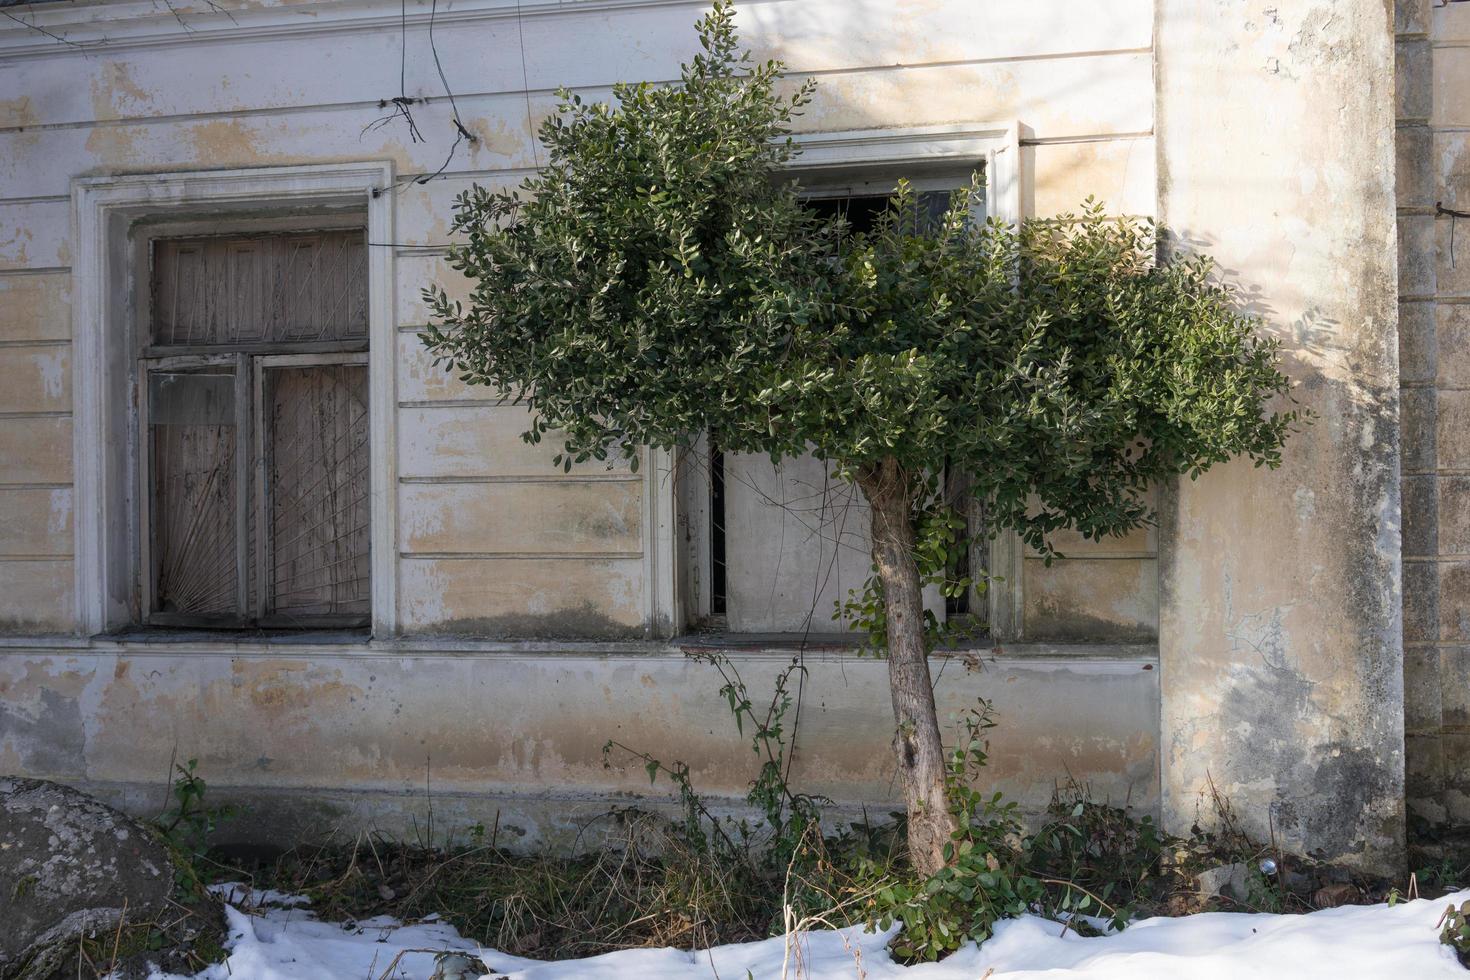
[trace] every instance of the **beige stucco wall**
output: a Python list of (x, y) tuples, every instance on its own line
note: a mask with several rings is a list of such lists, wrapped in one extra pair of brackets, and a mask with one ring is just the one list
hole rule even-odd
[[(525, 419), (430, 367), (414, 336), (427, 317), (418, 290), (436, 280), (461, 293), (442, 256), (452, 198), (472, 183), (511, 186), (541, 161), (528, 135), (565, 83), (596, 99), (617, 79), (671, 79), (688, 53), (699, 2), (441, 3), (436, 39), (462, 118), (479, 141), (460, 148), (438, 180), (411, 182), (444, 166), (453, 133), (428, 46), (427, 3), (410, 4), (405, 87), (426, 142), (414, 143), (401, 123), (369, 128), (399, 89), (399, 6), (261, 2), (230, 6), (234, 22), (205, 5), (175, 4), (193, 32), (145, 0), (92, 5), (44, 4), (28, 13), (83, 47), (61, 45), (9, 24), (0, 32), (0, 559), (0, 768), (69, 778), (144, 807), (172, 751), (198, 756), (212, 785), (262, 801), (325, 799), (350, 820), (411, 808), (425, 769), (467, 820), (498, 800), (536, 840), (616, 794), (646, 790), (642, 776), (604, 772), (599, 750), (609, 736), (687, 758), (707, 787), (738, 795), (749, 753), (731, 738), (709, 674), (658, 641), (635, 642), (649, 627), (653, 486), (646, 475), (588, 467), (564, 476), (518, 438)], [(1163, 807), (1174, 829), (1187, 829), (1205, 770), (1224, 781), (1252, 826), (1274, 819), (1292, 841), (1391, 861), (1402, 841), (1393, 798), (1402, 783), (1397, 630), (1396, 445), (1391, 264), (1390, 30), (1380, 2), (1313, 3), (1294, 11), (1238, 0), (1207, 10), (1181, 0), (1118, 0), (1082, 10), (1067, 1), (908, 4), (882, 0), (750, 0), (738, 15), (757, 56), (778, 56), (820, 88), (800, 127), (823, 131), (987, 122), (1019, 127), (1021, 213), (1054, 215), (1095, 194), (1117, 212), (1162, 217), (1216, 248), (1290, 349), (1290, 365), (1323, 420), (1295, 444), (1280, 475), (1229, 468), (1162, 500), (1169, 522), (1119, 542), (1065, 542), (1063, 562), (1020, 561), (1022, 643), (979, 674), (952, 663), (938, 672), (946, 708), (993, 696), (1001, 721), (991, 759), (996, 785), (1035, 807), (1069, 774), (1147, 811)], [(77, 637), (71, 410), (72, 180), (81, 176), (304, 164), (389, 159), (401, 180), (392, 190), (397, 460), (396, 615), (401, 633), (366, 644), (151, 643)], [(800, 757), (814, 787), (849, 803), (889, 801), (889, 710), (880, 664), (825, 654), (812, 657)], [(1349, 818), (1323, 822), (1311, 802), (1318, 773), (1340, 791), (1368, 786)], [(751, 677), (769, 675), (781, 654), (744, 652)]]
[(1230, 463), (1197, 482), (1181, 481), (1163, 536), (1161, 628), (1163, 793), (1166, 827), (1187, 828), (1211, 779), (1254, 833), (1300, 849), (1327, 842), (1332, 853), (1373, 866), (1396, 862), (1403, 844), (1403, 655), (1400, 615), (1398, 392), (1395, 288), (1392, 40), (1389, 10), (1381, 0), (1279, 4), (1240, 0), (1204, 5), (1187, 0), (1160, 0), (1158, 40), (1160, 218), (1182, 238), (1176, 248), (1207, 247), (1242, 288), (1242, 297), (1279, 339), (1301, 404), (1316, 413), (1315, 423), (1292, 439), (1277, 473)]
[[(171, 755), (196, 758), (213, 789), (261, 807), (239, 834), (275, 834), (274, 817), (320, 832), (339, 820), (404, 833), (408, 814), (427, 807), (426, 778), (441, 830), (496, 817), (515, 841), (567, 843), (586, 819), (640, 795), (666, 796), (670, 786), (650, 787), (641, 762), (617, 751), (606, 769), (602, 749), (610, 738), (665, 759), (688, 761), (697, 787), (717, 798), (743, 796), (755, 758), (731, 721), (714, 667), (687, 659), (681, 650), (634, 644), (488, 651), (467, 640), (360, 648), (329, 644), (219, 647), (116, 643), (69, 651), (37, 646), (12, 648), (0, 657), (0, 771), (29, 772), (93, 786), (144, 809), (155, 805)], [(1000, 717), (990, 773), (996, 784), (1035, 807), (1069, 774), (1088, 780), (1094, 794), (1150, 812), (1156, 807), (1156, 668), (1148, 657), (1127, 663), (1044, 649), (971, 671), (956, 663), (944, 667), (939, 709), (948, 718), (983, 696), (993, 698)], [(809, 654), (794, 776), (801, 788), (881, 816), (901, 806), (891, 775), (885, 665), (818, 650)], [(754, 699), (768, 699), (790, 653), (754, 651), (736, 661)]]

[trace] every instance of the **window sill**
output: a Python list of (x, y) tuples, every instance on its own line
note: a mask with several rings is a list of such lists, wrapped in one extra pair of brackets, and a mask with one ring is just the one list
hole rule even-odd
[(142, 625), (129, 627), (93, 637), (94, 641), (121, 644), (264, 645), (366, 645), (371, 639), (370, 629), (364, 628), (323, 627), (319, 628), (207, 628), (157, 625)]
[(671, 645), (689, 654), (704, 653), (770, 651), (796, 652), (800, 651), (855, 652), (864, 639), (861, 635), (850, 632), (828, 632), (796, 633), (792, 632), (744, 633), (721, 630), (711, 630), (680, 635), (669, 641)]
[[(292, 658), (439, 658), (514, 657), (629, 660), (684, 659), (692, 655), (724, 654), (736, 659), (788, 660), (797, 653), (814, 660), (857, 660), (859, 637), (842, 634), (812, 634), (803, 647), (800, 634), (693, 633), (668, 640), (489, 639), (462, 635), (421, 635), (375, 639), (365, 631), (328, 630), (306, 631), (219, 631), (154, 628), (134, 628), (88, 638), (71, 635), (0, 636), (0, 655), (71, 654), (200, 657), (222, 656)], [(978, 658), (982, 669), (993, 663), (1060, 668), (1087, 662), (1110, 669), (1155, 670), (1159, 662), (1158, 644), (1090, 643), (1015, 643), (940, 651), (933, 656), (939, 661)]]

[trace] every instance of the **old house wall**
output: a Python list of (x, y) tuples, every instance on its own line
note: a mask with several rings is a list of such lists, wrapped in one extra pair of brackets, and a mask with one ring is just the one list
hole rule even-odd
[(1406, 755), (1409, 817), (1427, 838), (1470, 820), (1469, 744), (1470, 612), (1470, 446), (1466, 427), (1470, 420), (1470, 276), (1464, 251), (1457, 254), (1456, 234), (1470, 226), (1436, 208), (1470, 212), (1470, 104), (1470, 6), (1432, 3), (1400, 2), (1395, 25), (1397, 33), (1398, 213), (1400, 273), (1400, 388), (1403, 440), (1403, 514)]
[[(464, 295), (443, 257), (452, 199), (469, 185), (512, 186), (543, 161), (530, 135), (564, 83), (595, 100), (617, 79), (674, 79), (702, 4), (626, 0), (441, 2), (433, 34), (460, 117), (478, 139), (451, 152), (451, 107), (432, 59), (428, 3), (409, 4), (405, 32), (397, 5), (318, 2), (174, 3), (190, 30), (146, 0), (97, 5), (38, 4), (23, 13), (67, 44), (11, 24), (0, 29), (0, 624), (0, 768), (83, 782), (143, 806), (174, 752), (198, 758), (212, 785), (315, 820), (314, 799), (346, 819), (419, 805), (427, 768), (440, 812), (482, 816), (497, 808), (535, 840), (620, 793), (647, 792), (644, 775), (601, 768), (606, 739), (685, 757), (706, 789), (738, 796), (749, 756), (730, 735), (710, 673), (656, 636), (667, 627), (669, 506), (656, 469), (551, 468), (552, 449), (520, 442), (525, 417), (433, 368), (414, 336), (428, 317), (419, 290), (433, 281)], [(97, 285), (75, 267), (73, 180), (111, 175), (294, 166), (365, 160), (392, 162), (392, 323), (391, 418), (396, 447), (393, 607), (372, 639), (91, 638), (74, 503), (73, 426), (73, 301)], [(1374, 435), (1363, 421), (1381, 401), (1383, 323), (1324, 300), (1325, 266), (1351, 256), (1331, 288), (1381, 304), (1382, 271), (1355, 251), (1324, 249), (1289, 288), (1278, 285), (1283, 231), (1260, 254), (1229, 237), (1280, 202), (1241, 204), (1277, 173), (1254, 163), (1251, 183), (1180, 184), (1178, 174), (1235, 160), (1239, 150), (1188, 120), (1221, 116), (1218, 78), (1260, 69), (1218, 52), (1257, 35), (1266, 4), (1244, 4), (1224, 34), (1204, 46), (1175, 0), (1118, 0), (1084, 13), (1068, 2), (895, 4), (887, 0), (752, 0), (739, 6), (739, 25), (758, 57), (777, 56), (820, 87), (799, 125), (808, 132), (997, 124), (1019, 133), (1019, 214), (1056, 215), (1094, 194), (1118, 212), (1167, 218), (1217, 240), (1261, 289), (1276, 327), (1340, 315), (1368, 373), (1360, 383), (1341, 359), (1325, 409), (1334, 452)], [(992, 696), (1000, 713), (992, 766), (997, 786), (1037, 807), (1068, 774), (1110, 799), (1158, 810), (1161, 642), (1170, 738), (1198, 698), (1176, 679), (1227, 670), (1236, 623), (1217, 616), (1222, 591), (1277, 590), (1246, 610), (1311, 609), (1286, 650), (1342, 610), (1313, 603), (1369, 556), (1361, 581), (1396, 589), (1396, 565), (1378, 562), (1380, 518), (1395, 506), (1379, 450), (1351, 494), (1324, 453), (1292, 456), (1294, 497), (1273, 483), (1249, 491), (1299, 508), (1261, 532), (1298, 544), (1219, 575), (1216, 546), (1255, 518), (1229, 502), (1244, 484), (1230, 474), (1162, 503), (1202, 536), (1151, 530), (1111, 543), (1066, 542), (1061, 563), (1019, 558), (1020, 637), (980, 673), (948, 665), (939, 680), (943, 711)], [(892, 800), (883, 664), (811, 653), (799, 766), (814, 788), (848, 802)], [(1380, 635), (1387, 613), (1377, 607), (1328, 633), (1350, 665), (1319, 707), (1368, 723), (1367, 761), (1353, 770), (1394, 775), (1391, 721), (1362, 707), (1387, 662), (1393, 646), (1349, 644), (1349, 623)], [(1386, 42), (1357, 1), (1310, 57), (1335, 87), (1379, 71)], [(1385, 162), (1358, 145), (1359, 169), (1302, 184), (1288, 203), (1349, 207), (1361, 235), (1376, 243), (1383, 189), (1362, 174)], [(1172, 741), (1169, 815), (1181, 820), (1210, 748)], [(1364, 552), (1304, 543), (1303, 498), (1367, 541)], [(1278, 142), (1264, 121), (1241, 129), (1286, 170), (1320, 157), (1306, 135)], [(1269, 773), (1232, 782), (1249, 807), (1303, 791), (1297, 772), (1276, 788)], [(739, 654), (754, 689), (771, 680), (787, 650)], [(379, 104), (401, 93), (428, 100), (412, 107), (423, 143)], [(1371, 131), (1368, 101), (1390, 89), (1365, 80), (1350, 94), (1354, 122)], [(1298, 120), (1321, 124), (1328, 96), (1312, 102), (1297, 82)], [(1294, 65), (1284, 44), (1264, 54)]]
[(1401, 857), (1403, 842), (1403, 653), (1400, 612), (1398, 383), (1394, 231), (1392, 13), (1381, 0), (1283, 4), (1236, 0), (1214, 4), (1160, 0), (1158, 37), (1159, 215), (1179, 238), (1174, 248), (1208, 247), (1282, 346), (1284, 366), (1297, 382), (1294, 395), (1316, 420), (1287, 443), (1282, 469), (1273, 473), (1239, 460), (1179, 486), (1164, 529), (1161, 626), (1163, 803), (1166, 825), (1187, 828), (1211, 782), (1230, 800), (1249, 828), (1300, 849), (1324, 840), (1345, 859), (1388, 867)]

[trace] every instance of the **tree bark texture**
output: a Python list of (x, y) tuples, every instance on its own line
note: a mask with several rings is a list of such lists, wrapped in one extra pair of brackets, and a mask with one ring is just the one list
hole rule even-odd
[(871, 509), (873, 558), (883, 587), (886, 615), (886, 635), (891, 695), (897, 728), (894, 743), (908, 814), (908, 844), (914, 869), (928, 876), (944, 866), (943, 847), (949, 842), (956, 827), (946, 804), (944, 753), (923, 634), (924, 623), (920, 573), (916, 562), (911, 481), (892, 458), (863, 470), (859, 482)]

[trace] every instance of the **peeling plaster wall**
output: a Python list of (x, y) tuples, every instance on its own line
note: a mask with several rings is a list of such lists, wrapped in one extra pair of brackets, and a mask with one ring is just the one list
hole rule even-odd
[[(251, 821), (257, 834), (277, 833), (276, 818), (316, 832), (339, 821), (405, 832), (397, 820), (426, 805), (425, 780), (430, 780), (438, 824), (446, 829), (496, 815), (511, 840), (566, 844), (581, 824), (614, 801), (667, 792), (664, 785), (651, 790), (641, 762), (614, 752), (606, 769), (602, 749), (608, 739), (690, 763), (695, 784), (715, 797), (740, 797), (754, 772), (749, 746), (735, 731), (712, 667), (645, 644), (490, 655), (463, 643), (366, 651), (347, 646), (241, 644), (232, 652), (181, 645), (120, 644), (69, 651), (13, 648), (0, 658), (0, 772), (16, 771), (89, 785), (142, 811), (154, 806), (172, 755), (197, 758), (213, 789), (260, 804), (271, 818)], [(1032, 657), (1002, 659), (974, 673), (952, 663), (940, 673), (940, 713), (956, 714), (981, 694), (994, 699), (999, 716), (988, 777), (1036, 811), (1068, 773), (1087, 779), (1097, 796), (1153, 813), (1157, 806), (1157, 670), (1146, 655), (1128, 663), (1040, 651)], [(900, 807), (890, 762), (886, 666), (873, 660), (810, 654), (794, 777), (804, 789), (880, 815)], [(754, 696), (766, 696), (790, 655), (778, 652), (746, 654), (738, 662)]]
[(1286, 4), (1257, 0), (1160, 0), (1157, 10), (1160, 219), (1183, 237), (1176, 248), (1208, 247), (1282, 344), (1299, 400), (1318, 415), (1314, 424), (1291, 441), (1277, 473), (1228, 464), (1197, 482), (1181, 481), (1163, 536), (1161, 624), (1163, 801), (1166, 828), (1187, 830), (1212, 779), (1251, 831), (1263, 839), (1270, 829), (1292, 848), (1322, 847), (1335, 857), (1383, 870), (1401, 866), (1404, 845), (1403, 666), (1400, 608), (1398, 381), (1395, 289), (1392, 28), (1384, 0), (1340, 0)]

